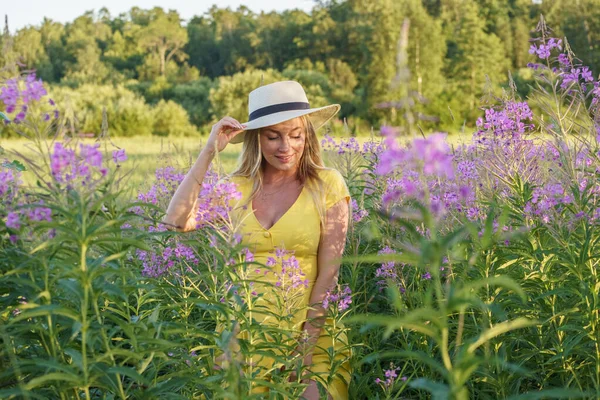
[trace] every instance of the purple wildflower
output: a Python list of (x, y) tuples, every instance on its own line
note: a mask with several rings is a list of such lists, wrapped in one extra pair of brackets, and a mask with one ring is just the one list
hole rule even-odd
[(119, 149), (112, 152), (113, 161), (117, 164), (121, 163), (127, 160), (127, 156), (125, 153), (125, 149)]
[(339, 290), (336, 292), (332, 292), (328, 290), (322, 303), (323, 307), (327, 309), (331, 305), (341, 311), (347, 310), (352, 302), (351, 297), (352, 292), (348, 285), (344, 285), (343, 289)]
[(13, 229), (18, 229), (21, 227), (19, 214), (16, 212), (9, 212), (6, 218), (6, 227)]

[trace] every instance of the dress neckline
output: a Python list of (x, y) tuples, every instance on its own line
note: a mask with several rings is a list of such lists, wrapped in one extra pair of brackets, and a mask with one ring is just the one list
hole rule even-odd
[(250, 205), (252, 209), (251, 212), (253, 216), (254, 220), (255, 220), (259, 227), (265, 231), (269, 231), (273, 229), (282, 219), (287, 216), (294, 207), (299, 201), (304, 192), (305, 186), (303, 183), (301, 191), (291, 206), (275, 221), (271, 227), (267, 229), (263, 225), (258, 219), (255, 214), (255, 209), (253, 205), (253, 199)]

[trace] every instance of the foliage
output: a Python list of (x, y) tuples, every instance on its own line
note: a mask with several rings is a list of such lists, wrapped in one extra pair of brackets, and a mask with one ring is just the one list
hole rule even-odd
[[(298, 343), (303, 339), (293, 325), (295, 298), (306, 287), (302, 267), (290, 252), (279, 248), (264, 263), (240, 244), (231, 214), (240, 196), (233, 182), (210, 170), (201, 187), (194, 212), (198, 231), (186, 234), (169, 231), (162, 218), (169, 201), (188, 169), (158, 168), (151, 189), (138, 193), (137, 199), (124, 198), (127, 155), (124, 149), (112, 149), (105, 129), (96, 144), (79, 143), (68, 129), (74, 119), (59, 103), (58, 109), (42, 82), (33, 74), (18, 75), (0, 84), (4, 124), (29, 139), (36, 156), (4, 155), (0, 170), (0, 398), (118, 397), (123, 398), (261, 398), (299, 398), (306, 384), (297, 378), (305, 373), (322, 384), (336, 376), (343, 361), (351, 362), (350, 398), (421, 399), (518, 398), (598, 398), (600, 394), (600, 279), (597, 271), (600, 248), (600, 84), (560, 38), (551, 36), (542, 18), (529, 52), (537, 61), (530, 65), (535, 81), (528, 100), (537, 105), (537, 114), (517, 94), (512, 83), (503, 96), (487, 104), (470, 143), (451, 150), (443, 133), (406, 140), (394, 126), (382, 128), (383, 139), (359, 144), (356, 138), (322, 139), (327, 161), (344, 175), (352, 196), (352, 214), (338, 289), (329, 292), (324, 303), (335, 326), (349, 337), (344, 349), (352, 348), (350, 361), (330, 350), (331, 370), (319, 376), (299, 363)], [(239, 118), (246, 105), (237, 96), (246, 84), (279, 79), (275, 70), (251, 70), (221, 80), (210, 92), (211, 101)], [(163, 99), (155, 106), (162, 114), (157, 131), (169, 131), (165, 116), (178, 114), (183, 122), (184, 109)], [(404, 132), (415, 132), (417, 107), (406, 103)], [(278, 308), (266, 322), (258, 317), (269, 309), (263, 303), (270, 294)], [(130, 91), (121, 87), (121, 95), (148, 107)], [(411, 76), (403, 75), (404, 93), (410, 93)], [(35, 184), (24, 184), (24, 174), (33, 174)], [(308, 73), (305, 78), (318, 82), (323, 76)], [(536, 131), (547, 133), (548, 141), (534, 137)], [(68, 102), (67, 88), (56, 97)], [(92, 84), (82, 84), (82, 90), (98, 89)], [(141, 12), (135, 17), (143, 22), (148, 16)]]
[(262, 85), (272, 83), (276, 81), (283, 80), (281, 74), (273, 70), (252, 70), (241, 73), (238, 73), (231, 76), (220, 77), (217, 84), (210, 91), (210, 100), (213, 110), (219, 110), (219, 114), (231, 116), (241, 122), (247, 120), (248, 112), (248, 88), (256, 88)]
[[(515, 75), (532, 60), (528, 50), (529, 27), (533, 22), (531, 18), (543, 12), (558, 30), (557, 35), (567, 35), (572, 48), (583, 54), (584, 61), (597, 73), (598, 55), (594, 43), (594, 27), (598, 22), (594, 0), (579, 1), (573, 8), (562, 2), (544, 2), (540, 4), (524, 0), (505, 2), (474, 0), (405, 0), (399, 1), (379, 0), (359, 1), (319, 1), (310, 13), (297, 10), (256, 14), (242, 5), (236, 10), (213, 7), (203, 15), (194, 17), (183, 27), (179, 13), (173, 10), (132, 8), (129, 12), (112, 17), (106, 9), (86, 13), (65, 25), (46, 19), (38, 26), (24, 28), (11, 36), (8, 31), (0, 37), (0, 65), (14, 75), (14, 63), (36, 70), (37, 75), (51, 84), (76, 88), (86, 84), (113, 84), (116, 90), (123, 85), (136, 91), (152, 104), (171, 99), (185, 108), (193, 124), (204, 131), (215, 120), (225, 115), (219, 104), (207, 104), (206, 87), (218, 85), (219, 78), (256, 70), (271, 70), (287, 77), (308, 82), (309, 99), (319, 105), (327, 102), (343, 104), (340, 118), (355, 118), (377, 128), (382, 123), (394, 123), (394, 117), (376, 106), (383, 102), (397, 101), (405, 95), (395, 90), (393, 82), (398, 72), (397, 58), (400, 29), (405, 20), (409, 21), (407, 64), (412, 77), (411, 90), (418, 93), (423, 128), (455, 131), (472, 123), (479, 114), (478, 100), (490, 90), (496, 93), (507, 80), (509, 69)], [(195, 88), (193, 98), (176, 95), (178, 85)], [(519, 90), (524, 90), (532, 81), (528, 78)]]

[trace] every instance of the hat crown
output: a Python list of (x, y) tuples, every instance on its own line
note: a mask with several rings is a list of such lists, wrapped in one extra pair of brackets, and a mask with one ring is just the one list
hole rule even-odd
[(259, 109), (279, 104), (294, 103), (309, 103), (305, 92), (301, 84), (295, 81), (281, 81), (262, 86), (249, 93), (248, 113), (250, 114)]

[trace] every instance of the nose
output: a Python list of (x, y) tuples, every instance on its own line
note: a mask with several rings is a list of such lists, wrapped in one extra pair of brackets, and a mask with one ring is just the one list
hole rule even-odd
[(288, 151), (290, 147), (290, 140), (288, 137), (284, 136), (281, 141), (281, 143), (279, 149), (280, 152), (284, 153)]

